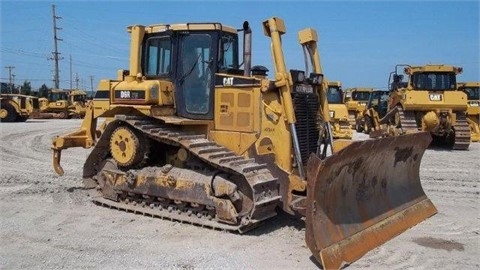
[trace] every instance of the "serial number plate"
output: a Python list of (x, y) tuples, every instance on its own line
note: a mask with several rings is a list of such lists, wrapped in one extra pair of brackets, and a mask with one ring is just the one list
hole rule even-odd
[(442, 94), (430, 94), (429, 97), (430, 101), (442, 101)]
[(329, 111), (329, 114), (331, 118), (334, 118), (335, 116), (335, 111)]

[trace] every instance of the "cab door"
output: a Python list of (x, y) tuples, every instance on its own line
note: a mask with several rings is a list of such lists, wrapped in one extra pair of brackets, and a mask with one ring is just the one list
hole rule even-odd
[(192, 119), (213, 119), (213, 101), (214, 81), (216, 57), (216, 50), (215, 33), (209, 33), (203, 32), (193, 33), (191, 32), (181, 36), (179, 40), (179, 58), (177, 67), (176, 92), (175, 96), (177, 115)]

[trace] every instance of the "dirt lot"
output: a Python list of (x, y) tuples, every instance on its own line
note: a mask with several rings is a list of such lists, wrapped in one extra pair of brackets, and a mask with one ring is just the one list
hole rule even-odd
[[(7, 269), (90, 269), (94, 268), (111, 269), (316, 269), (317, 266), (304, 242), (303, 222), (286, 215), (281, 215), (268, 221), (264, 226), (245, 235), (240, 235), (126, 213), (97, 206), (90, 202), (81, 182), (81, 168), (90, 150), (72, 149), (63, 152), (62, 159), (66, 175), (60, 178), (55, 175), (51, 166), (51, 153), (49, 148), (52, 136), (76, 129), (80, 124), (80, 120), (29, 120), (25, 123), (0, 123), (0, 172), (0, 269)], [(424, 189), (438, 209), (438, 214), (382, 246), (370, 252), (346, 269), (480, 269), (480, 176), (480, 143), (473, 143), (468, 151), (427, 150), (421, 164), (421, 178)], [(366, 138), (362, 133), (357, 139)]]

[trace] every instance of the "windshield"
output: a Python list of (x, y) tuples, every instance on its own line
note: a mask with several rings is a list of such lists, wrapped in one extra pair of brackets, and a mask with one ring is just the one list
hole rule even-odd
[(455, 73), (451, 72), (423, 72), (421, 73), (416, 73), (412, 75), (413, 88), (416, 90), (456, 90), (456, 78)]
[(467, 95), (468, 100), (480, 100), (480, 95), (479, 90), (480, 88), (478, 87), (467, 87), (462, 90), (467, 94)]
[(171, 42), (170, 37), (153, 37), (146, 40), (146, 76), (157, 76), (166, 75), (170, 72), (171, 66)]
[(73, 97), (73, 101), (76, 102), (85, 102), (86, 98), (86, 95), (74, 95)]
[(341, 104), (343, 103), (342, 96), (342, 90), (338, 87), (333, 86), (329, 86), (327, 92), (327, 98), (329, 103), (332, 104)]
[(67, 100), (68, 99), (67, 94), (66, 92), (50, 92), (48, 96), (48, 98), (51, 102), (52, 101)]
[(221, 51), (219, 53), (218, 64), (219, 70), (238, 69), (238, 56), (237, 52), (238, 42), (236, 36), (228, 33), (223, 33), (223, 36), (221, 37), (220, 44)]
[(371, 92), (363, 92), (355, 91), (353, 92), (352, 93), (352, 100), (359, 101), (368, 101)]

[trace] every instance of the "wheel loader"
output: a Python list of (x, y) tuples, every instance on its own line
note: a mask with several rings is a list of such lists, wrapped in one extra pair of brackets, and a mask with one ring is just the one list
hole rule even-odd
[(328, 81), (327, 95), (327, 99), (329, 108), (330, 120), (332, 127), (333, 139), (352, 139), (353, 133), (348, 120), (348, 113), (347, 108), (344, 102), (344, 94), (342, 89), (341, 82), (337, 81)]
[(30, 116), (38, 111), (39, 107), (39, 102), (37, 97), (25, 95), (17, 94), (0, 94), (0, 122), (25, 122)]
[[(408, 133), (417, 132), (418, 130), (430, 132), (433, 138), (432, 145), (437, 146), (445, 147), (456, 150), (467, 150), (470, 143), (470, 128), (468, 124), (466, 115), (467, 105), (467, 95), (461, 91), (457, 91), (456, 76), (462, 72), (463, 68), (446, 65), (429, 65), (422, 66), (396, 65), (394, 71), (390, 73), (389, 80), (389, 85), (391, 93), (389, 99), (389, 111), (396, 110), (394, 121), (396, 127), (401, 129), (401, 133)], [(408, 81), (402, 81), (406, 74), (408, 77)], [(403, 74), (399, 72), (403, 67)]]
[(471, 141), (476, 142), (480, 141), (480, 95), (479, 90), (480, 86), (480, 82), (467, 82), (463, 83), (457, 83), (458, 90), (465, 92), (467, 94), (468, 104), (466, 114), (467, 118), (466, 119), (470, 127), (471, 135)]
[(357, 132), (363, 131), (363, 126), (359, 123), (362, 116), (362, 113), (365, 109), (370, 94), (373, 90), (373, 88), (363, 88), (357, 87), (359, 88), (351, 88), (346, 90), (349, 92), (350, 99), (346, 99), (345, 103), (347, 107), (350, 125), (355, 128)]
[[(83, 167), (84, 184), (93, 191), (92, 200), (99, 205), (206, 227), (241, 233), (253, 229), (282, 210), (305, 220), (307, 246), (324, 268), (338, 268), (359, 258), (369, 251), (436, 213), (435, 207), (423, 191), (419, 177), (421, 158), (431, 139), (429, 133), (418, 133), (409, 135), (355, 142), (338, 147), (332, 139), (326, 90), (317, 45), (318, 36), (314, 29), (308, 28), (299, 31), (298, 38), (305, 55), (306, 70), (287, 70), (282, 47), (282, 36), (286, 34), (285, 22), (280, 18), (272, 17), (262, 23), (264, 34), (270, 39), (275, 79), (268, 79), (268, 68), (251, 65), (252, 33), (247, 21), (240, 30), (218, 23), (161, 24), (146, 26), (134, 25), (127, 28), (131, 38), (130, 63), (129, 70), (119, 70), (116, 79), (100, 80), (94, 100), (88, 104), (85, 118), (77, 131), (53, 138), (53, 168), (61, 176), (64, 172), (60, 164), (62, 150), (72, 147), (93, 148)], [(100, 130), (95, 130), (100, 116), (109, 120)], [(238, 40), (243, 31), (243, 43)]]

